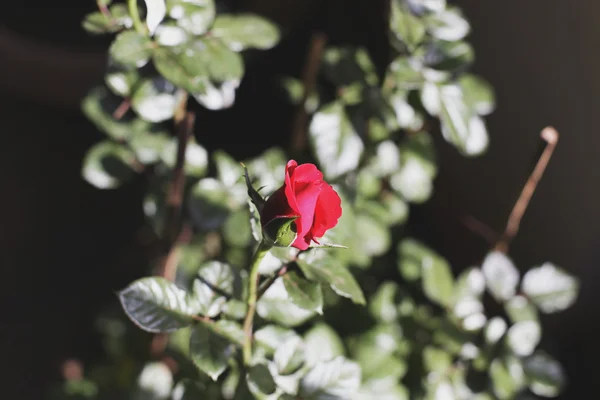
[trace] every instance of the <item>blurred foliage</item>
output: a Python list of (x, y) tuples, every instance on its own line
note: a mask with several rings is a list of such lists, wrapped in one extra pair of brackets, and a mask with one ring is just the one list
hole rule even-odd
[[(265, 290), (258, 302), (252, 364), (244, 367), (239, 358), (247, 307), (248, 261), (261, 236), (256, 207), (249, 201), (241, 161), (247, 166), (255, 187), (266, 197), (281, 185), (288, 154), (275, 147), (250, 160), (235, 160), (223, 150), (210, 154), (191, 136), (185, 143), (174, 133), (191, 99), (213, 111), (231, 106), (244, 72), (244, 59), (247, 49), (269, 50), (279, 42), (279, 28), (260, 16), (218, 14), (213, 0), (151, 0), (122, 3), (98, 0), (99, 11), (86, 16), (82, 27), (92, 34), (114, 34), (104, 86), (93, 89), (82, 103), (83, 112), (108, 137), (90, 149), (83, 162), (82, 177), (99, 189), (114, 189), (143, 174), (149, 179), (143, 210), (159, 238), (164, 234), (170, 210), (166, 193), (177, 168), (178, 150), (183, 148), (184, 199), (182, 203), (183, 224), (190, 227), (192, 235), (173, 244), (179, 263), (174, 281), (154, 276), (142, 277), (118, 293), (124, 312), (109, 313), (98, 320), (106, 351), (105, 362), (87, 367), (85, 378), (69, 379), (54, 394), (57, 399), (189, 399), (370, 400), (519, 399), (556, 396), (567, 382), (561, 365), (538, 347), (542, 334), (539, 315), (565, 310), (576, 300), (579, 284), (575, 278), (549, 262), (521, 274), (505, 253), (491, 251), (480, 264), (459, 271), (425, 244), (405, 236), (402, 227), (409, 217), (409, 205), (429, 200), (438, 168), (430, 131), (437, 120), (445, 139), (466, 157), (484, 153), (489, 140), (483, 117), (494, 110), (494, 93), (487, 81), (468, 72), (475, 54), (466, 40), (470, 27), (459, 9), (443, 0), (393, 0), (388, 37), (394, 57), (381, 81), (365, 48), (328, 47), (323, 55), (319, 82), (328, 84), (307, 95), (304, 108), (310, 115), (306, 161), (315, 162), (342, 198), (343, 214), (337, 226), (326, 234), (322, 242), (344, 244), (348, 249), (272, 249), (261, 262), (259, 270)], [(166, 334), (169, 340), (163, 358), (150, 355), (150, 339), (143, 331)], [(303, 82), (288, 76), (282, 81), (293, 105), (305, 99)]]

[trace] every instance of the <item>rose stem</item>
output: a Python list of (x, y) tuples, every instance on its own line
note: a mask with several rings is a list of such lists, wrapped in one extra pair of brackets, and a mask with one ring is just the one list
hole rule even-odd
[[(183, 96), (181, 101), (178, 105), (176, 114), (174, 118), (174, 122), (178, 137), (176, 161), (168, 186), (166, 197), (166, 217), (160, 242), (164, 245), (162, 256), (158, 265), (156, 274), (171, 281), (175, 279), (177, 266), (179, 262), (179, 253), (176, 244), (183, 235), (181, 231), (181, 209), (183, 201), (185, 181), (185, 156), (189, 139), (193, 134), (195, 115), (186, 111), (187, 103), (187, 96)], [(153, 355), (161, 355), (167, 346), (168, 336), (164, 334), (156, 334), (152, 340), (151, 351)]]
[(321, 33), (315, 33), (312, 38), (307, 55), (307, 60), (303, 70), (302, 76), (303, 90), (302, 97), (298, 103), (293, 123), (291, 135), (291, 154), (301, 154), (306, 145), (306, 123), (308, 116), (306, 110), (306, 102), (314, 90), (321, 61), (322, 56), (327, 42), (327, 37)]
[(537, 185), (541, 179), (553, 153), (557, 144), (559, 136), (558, 132), (553, 127), (546, 127), (541, 133), (541, 137), (546, 143), (544, 150), (531, 174), (523, 188), (520, 195), (515, 204), (508, 219), (507, 225), (501, 238), (493, 249), (505, 253), (509, 250), (510, 243), (517, 234), (519, 229), (521, 220), (536, 189)]
[(253, 321), (256, 310), (257, 296), (258, 291), (259, 267), (261, 261), (268, 252), (270, 248), (265, 242), (261, 241), (252, 258), (250, 269), (248, 285), (249, 285), (247, 304), (248, 308), (243, 327), (244, 332), (243, 355), (243, 359), (244, 365), (248, 366), (250, 363), (252, 355), (252, 337)]
[(137, 4), (137, 0), (128, 0), (127, 4), (129, 13), (131, 17), (133, 25), (137, 33), (145, 35), (148, 33), (145, 26), (142, 22), (140, 16)]

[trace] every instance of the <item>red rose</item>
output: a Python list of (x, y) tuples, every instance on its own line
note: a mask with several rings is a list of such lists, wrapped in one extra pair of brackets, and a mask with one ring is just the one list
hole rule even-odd
[(284, 185), (272, 194), (265, 203), (262, 211), (261, 220), (263, 227), (275, 218), (282, 217), (295, 217), (296, 237), (291, 246), (305, 251), (313, 240), (318, 243), (317, 239), (323, 236), (325, 232), (335, 226), (342, 213), (340, 197), (330, 185), (323, 181), (323, 175), (314, 164), (309, 163), (298, 165), (294, 159), (287, 162)]

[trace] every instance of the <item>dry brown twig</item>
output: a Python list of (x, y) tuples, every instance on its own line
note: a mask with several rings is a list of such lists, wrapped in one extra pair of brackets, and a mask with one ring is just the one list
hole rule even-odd
[(518, 233), (521, 221), (525, 213), (538, 184), (544, 173), (558, 142), (559, 134), (555, 128), (551, 127), (546, 127), (541, 133), (541, 138), (546, 142), (545, 147), (534, 168), (523, 188), (509, 216), (504, 232), (494, 247), (494, 250), (507, 253), (511, 242)]

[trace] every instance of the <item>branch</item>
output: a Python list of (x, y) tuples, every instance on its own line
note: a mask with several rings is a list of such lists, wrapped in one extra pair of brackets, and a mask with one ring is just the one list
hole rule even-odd
[(327, 42), (327, 38), (324, 34), (315, 33), (312, 38), (302, 76), (303, 90), (303, 95), (297, 107), (292, 127), (291, 138), (291, 153), (300, 153), (306, 146), (306, 128), (308, 116), (306, 109), (306, 101), (313, 92), (315, 87), (322, 56)]
[(260, 285), (259, 290), (258, 288), (257, 300), (259, 300), (275, 281), (278, 278), (284, 275), (288, 272), (288, 265), (286, 264), (281, 267), (276, 273), (272, 275)]
[(132, 19), (133, 26), (137, 32), (146, 36), (147, 32), (146, 25), (142, 21), (139, 12), (138, 6), (137, 4), (137, 0), (127, 0), (128, 9), (129, 13)]
[(553, 127), (546, 127), (541, 133), (541, 137), (546, 143), (544, 150), (529, 178), (523, 188), (520, 195), (515, 204), (509, 216), (507, 224), (504, 232), (494, 248), (495, 250), (507, 253), (511, 242), (517, 234), (519, 229), (522, 218), (536, 189), (538, 184), (542, 177), (558, 142), (559, 134)]
[(185, 156), (188, 142), (193, 133), (195, 117), (193, 113), (188, 112), (179, 124), (178, 143), (176, 159), (176, 163), (168, 186), (166, 200), (166, 215), (162, 235), (162, 239), (166, 245), (166, 255), (160, 263), (159, 274), (167, 279), (174, 280), (178, 259), (178, 253), (174, 245), (176, 244), (181, 233), (181, 211), (184, 197), (185, 177)]

